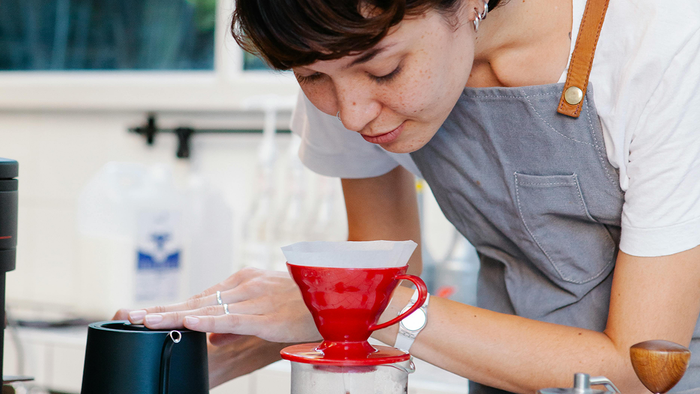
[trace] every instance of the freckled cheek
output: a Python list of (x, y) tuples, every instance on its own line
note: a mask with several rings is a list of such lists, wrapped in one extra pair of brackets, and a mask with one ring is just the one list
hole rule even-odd
[(397, 96), (400, 100), (397, 105), (401, 108), (400, 112), (406, 115), (420, 115), (430, 111), (441, 97), (440, 93), (441, 89), (438, 78), (435, 78), (434, 74), (428, 70), (416, 72), (413, 78), (402, 88)]
[(411, 113), (416, 105), (415, 101), (416, 97), (412, 89), (406, 87), (406, 85), (402, 85), (402, 86), (383, 89), (381, 93), (377, 96), (377, 100), (385, 107), (396, 113), (406, 115)]
[(337, 111), (336, 95), (333, 86), (317, 86), (312, 87), (306, 86), (308, 87), (302, 87), (303, 92), (312, 104), (321, 111), (327, 114), (335, 115)]

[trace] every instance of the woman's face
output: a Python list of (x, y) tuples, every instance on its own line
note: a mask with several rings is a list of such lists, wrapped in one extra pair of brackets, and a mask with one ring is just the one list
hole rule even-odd
[(420, 17), (406, 19), (392, 29), (388, 35), (373, 48), (360, 54), (329, 61), (319, 61), (308, 66), (298, 67), (293, 70), (306, 96), (319, 110), (334, 116), (339, 112), (343, 124), (346, 128), (360, 133), (367, 141), (378, 144), (389, 151), (399, 153), (411, 152), (419, 149), (429, 141), (447, 117), (458, 99), (468, 79), (474, 55), (474, 30), (467, 18), (470, 7), (463, 7), (451, 22), (433, 10)]

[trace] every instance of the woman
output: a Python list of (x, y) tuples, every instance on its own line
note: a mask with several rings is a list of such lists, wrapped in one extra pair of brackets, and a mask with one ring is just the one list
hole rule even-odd
[[(587, 0), (531, 0), (513, 1), (451, 0), (365, 1), (292, 0), (284, 2), (237, 0), (234, 35), (247, 49), (259, 52), (274, 68), (294, 70), (303, 91), (292, 128), (305, 139), (299, 156), (313, 171), (342, 178), (351, 240), (390, 239), (420, 239), (412, 172), (426, 178), (447, 218), (472, 242), (481, 258), (477, 308), (434, 297), (429, 301), (427, 325), (409, 346), (412, 355), (471, 379), (473, 392), (531, 392), (544, 387), (569, 387), (575, 371), (608, 376), (624, 393), (645, 392), (629, 363), (629, 346), (648, 339), (667, 339), (700, 351), (700, 149), (700, 94), (700, 2), (688, 0), (668, 4), (649, 0)], [(184, 304), (131, 312), (130, 319), (154, 328), (175, 327), (248, 336), (213, 335), (212, 378), (214, 385), (277, 359), (278, 343), (318, 340), (318, 335), (293, 283), (283, 274), (245, 270)], [(696, 355), (676, 391), (700, 390), (700, 363)], [(411, 289), (399, 288), (383, 318), (394, 316), (410, 301)], [(393, 326), (374, 335), (390, 345), (396, 342), (399, 328)], [(217, 289), (232, 314), (225, 314), (215, 297)], [(417, 252), (410, 264), (414, 272), (421, 270)]]

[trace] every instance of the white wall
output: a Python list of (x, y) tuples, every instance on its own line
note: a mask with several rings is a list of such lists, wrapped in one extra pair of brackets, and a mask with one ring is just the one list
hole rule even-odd
[[(78, 195), (89, 179), (108, 161), (127, 161), (147, 164), (166, 163), (173, 167), (178, 182), (184, 183), (189, 175), (196, 171), (205, 174), (216, 181), (235, 211), (239, 223), (250, 201), (259, 135), (197, 135), (193, 137), (192, 159), (184, 160), (175, 158), (176, 138), (170, 134), (157, 135), (155, 146), (149, 147), (140, 136), (127, 132), (127, 128), (142, 123), (145, 119), (143, 113), (122, 113), (0, 112), (0, 157), (12, 158), (20, 163), (20, 201), (17, 269), (8, 275), (8, 302), (23, 301), (70, 306), (76, 298), (90, 295), (75, 294), (77, 248), (76, 213)], [(289, 135), (280, 135), (279, 142), (282, 153), (289, 139)], [(248, 125), (254, 126), (255, 117), (248, 116)], [(171, 124), (178, 124), (176, 117), (171, 117)], [(168, 120), (165, 115), (162, 123), (167, 126)], [(280, 118), (283, 125), (288, 115)]]
[[(176, 137), (171, 134), (158, 134), (154, 146), (147, 146), (143, 138), (126, 130), (145, 121), (144, 112), (112, 112), (0, 111), (0, 156), (17, 160), (20, 164), (20, 201), (17, 269), (6, 276), (9, 305), (41, 306), (46, 309), (70, 309), (79, 297), (91, 296), (78, 293), (78, 263), (76, 219), (78, 195), (90, 178), (108, 161), (127, 161), (147, 164), (166, 163), (173, 167), (177, 182), (184, 184), (192, 173), (206, 174), (221, 190), (234, 211), (234, 223), (238, 235), (251, 200), (256, 180), (257, 147), (261, 139), (261, 134), (200, 134), (193, 137), (191, 159), (176, 159)], [(162, 113), (157, 120), (164, 128), (193, 123), (197, 127), (262, 127), (262, 113)], [(432, 201), (427, 208), (428, 243), (436, 254), (441, 254), (449, 241), (451, 228)], [(290, 137), (278, 134), (279, 172), (283, 171), (284, 157)], [(279, 128), (287, 128), (289, 112), (279, 115)], [(336, 219), (344, 225), (345, 219), (341, 209)], [(95, 281), (107, 280), (96, 276)], [(234, 256), (240, 259), (240, 252)]]

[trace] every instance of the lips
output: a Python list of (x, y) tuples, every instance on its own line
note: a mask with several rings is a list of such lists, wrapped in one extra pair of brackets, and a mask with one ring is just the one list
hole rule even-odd
[(368, 142), (376, 144), (386, 144), (392, 142), (397, 139), (399, 135), (400, 135), (404, 128), (404, 122), (396, 128), (386, 133), (381, 134), (374, 136), (362, 135), (363, 138)]

